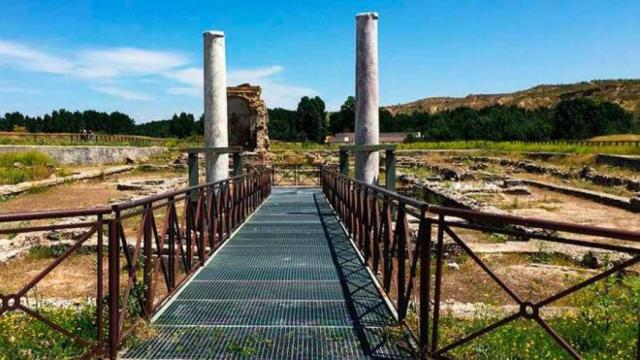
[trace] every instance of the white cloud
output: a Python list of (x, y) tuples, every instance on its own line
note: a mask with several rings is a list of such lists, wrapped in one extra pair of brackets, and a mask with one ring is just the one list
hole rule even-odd
[(248, 83), (261, 81), (267, 78), (271, 77), (284, 71), (284, 67), (277, 65), (273, 65), (275, 66), (261, 67), (262, 68), (244, 69), (232, 70), (228, 72), (228, 83), (233, 84)]
[(92, 88), (96, 91), (106, 94), (119, 97), (128, 100), (149, 101), (154, 100), (154, 98), (145, 94), (129, 90), (123, 89), (113, 86), (96, 86)]
[(65, 57), (48, 53), (20, 43), (0, 40), (0, 63), (6, 63), (20, 67), (27, 70), (41, 72), (60, 74), (66, 74), (86, 78), (111, 78), (124, 76), (159, 75), (164, 72), (184, 65), (188, 62), (184, 56), (178, 53), (165, 51), (157, 51), (135, 48), (111, 48), (96, 50), (83, 50), (70, 53)]
[(4, 41), (0, 40), (0, 63), (7, 63), (11, 65), (17, 66), (27, 70), (35, 71), (58, 74), (67, 74), (72, 72), (74, 67), (72, 63), (60, 57), (48, 54), (44, 52), (14, 42)]
[(8, 93), (23, 94), (27, 94), (31, 95), (40, 94), (40, 91), (39, 91), (32, 89), (8, 86), (0, 86), (0, 93)]
[(167, 78), (175, 80), (180, 83), (192, 87), (202, 89), (203, 87), (203, 70), (199, 68), (188, 68), (176, 71), (164, 73)]
[[(302, 96), (310, 96), (317, 95), (317, 91), (311, 88), (292, 85), (286, 83), (275, 76), (284, 72), (284, 67), (277, 65), (272, 66), (244, 69), (236, 69), (228, 71), (227, 76), (228, 84), (233, 86), (245, 83), (249, 83), (253, 85), (258, 85), (262, 87), (262, 96), (269, 107), (277, 107), (294, 108)], [(168, 72), (164, 75), (170, 79), (174, 80), (180, 84), (180, 86), (169, 87), (166, 91), (170, 94), (177, 95), (202, 96), (203, 90), (203, 73), (202, 69), (196, 68), (188, 68), (173, 72)]]
[[(75, 78), (89, 83), (94, 90), (128, 100), (148, 101), (153, 100), (152, 96), (133, 90), (123, 88), (122, 83), (133, 84), (153, 80), (170, 81), (166, 85), (166, 93), (179, 96), (201, 97), (203, 90), (203, 72), (201, 68), (187, 67), (188, 61), (187, 57), (177, 52), (152, 50), (128, 47), (93, 49), (80, 49), (62, 53), (50, 53), (20, 43), (0, 40), (0, 65), (6, 64), (30, 71), (59, 74)], [(318, 94), (314, 89), (289, 84), (280, 77), (286, 69), (280, 65), (228, 70), (228, 85), (247, 83), (261, 86), (263, 90), (262, 95), (268, 106), (294, 108), (301, 96)]]
[(110, 49), (84, 51), (80, 52), (78, 59), (78, 66), (76, 70), (77, 75), (81, 77), (94, 78), (105, 78), (124, 76), (156, 75), (166, 71), (186, 64), (186, 58), (178, 53), (158, 51), (154, 51), (134, 48), (116, 48)]

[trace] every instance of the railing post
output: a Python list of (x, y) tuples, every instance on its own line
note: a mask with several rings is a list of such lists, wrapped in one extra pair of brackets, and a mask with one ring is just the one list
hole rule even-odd
[(395, 191), (396, 173), (396, 168), (395, 149), (386, 149), (385, 165), (386, 179), (385, 183), (386, 185), (386, 189), (390, 191)]
[(119, 281), (119, 239), (118, 224), (117, 220), (113, 219), (108, 222), (109, 226), (108, 233), (108, 241), (109, 245), (108, 250), (109, 272), (108, 278), (109, 286), (109, 355), (110, 359), (116, 359), (119, 343), (119, 290), (120, 286)]
[(433, 327), (432, 334), (431, 350), (434, 354), (438, 348), (440, 308), (442, 280), (442, 268), (444, 247), (444, 228), (445, 224), (443, 215), (439, 215), (438, 222), (438, 226), (436, 250), (436, 261), (435, 278), (434, 301)]
[(97, 285), (96, 302), (97, 332), (98, 350), (101, 354), (105, 349), (104, 342), (103, 326), (104, 322), (103, 314), (104, 306), (103, 302), (104, 298), (103, 289), (104, 291), (104, 281), (103, 277), (104, 265), (103, 257), (104, 249), (103, 239), (104, 223), (104, 219), (102, 214), (98, 215), (97, 232)]
[(340, 173), (346, 176), (348, 176), (349, 172), (349, 170), (348, 151), (343, 149), (340, 149), (339, 154)]
[(404, 321), (406, 315), (406, 311), (408, 303), (408, 299), (405, 298), (405, 280), (407, 241), (408, 222), (407, 222), (405, 205), (403, 202), (399, 202), (398, 216), (396, 221), (395, 234), (396, 247), (397, 252), (396, 256), (397, 266), (397, 285), (398, 313), (399, 321)]
[(151, 222), (148, 216), (153, 216), (152, 208), (152, 204), (145, 205), (143, 218), (145, 222), (143, 226), (144, 262), (143, 277), (145, 297), (145, 305), (144, 314), (149, 318), (153, 310), (152, 266), (152, 235)]
[(242, 156), (240, 152), (236, 152), (232, 154), (233, 164), (233, 176), (238, 176), (243, 174), (244, 161)]
[(419, 346), (423, 355), (428, 352), (429, 338), (429, 321), (430, 299), (431, 258), (431, 234), (432, 226), (431, 221), (426, 218), (424, 211), (420, 221), (420, 227), (416, 244), (419, 248), (420, 266), (421, 271), (419, 281), (420, 286), (419, 295)]
[(169, 245), (168, 263), (169, 283), (170, 291), (174, 289), (176, 285), (175, 278), (176, 269), (175, 268), (175, 229), (175, 201), (173, 195), (168, 198), (169, 213), (168, 226), (168, 238)]
[[(199, 183), (198, 157), (198, 152), (188, 152), (188, 181), (189, 187), (197, 186)], [(197, 198), (193, 192), (190, 198), (191, 202), (196, 202)]]

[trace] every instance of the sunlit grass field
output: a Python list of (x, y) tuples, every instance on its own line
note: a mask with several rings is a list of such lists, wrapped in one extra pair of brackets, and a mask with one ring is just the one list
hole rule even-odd
[[(585, 154), (595, 154), (600, 153), (630, 155), (640, 155), (640, 146), (631, 145), (617, 145), (601, 146), (580, 144), (560, 143), (518, 143), (507, 141), (501, 142), (472, 140), (474, 141), (446, 141), (438, 142), (432, 141), (405, 143), (398, 144), (398, 150), (459, 150), (466, 149), (471, 150), (475, 149), (480, 150), (514, 152), (551, 152)], [(307, 151), (338, 150), (340, 146), (336, 144), (329, 145), (309, 142), (290, 142), (272, 141), (270, 150), (275, 151)]]

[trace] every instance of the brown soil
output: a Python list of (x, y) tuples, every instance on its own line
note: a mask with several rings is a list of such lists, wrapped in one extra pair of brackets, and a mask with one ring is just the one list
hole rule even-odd
[[(28, 297), (51, 298), (78, 299), (96, 296), (96, 285), (97, 281), (96, 266), (96, 255), (74, 255), (64, 261), (41, 280), (32, 291), (28, 292)], [(31, 280), (41, 273), (44, 268), (55, 260), (50, 258), (42, 259), (32, 259), (25, 257), (0, 265), (0, 292), (6, 294), (18, 291)], [(105, 265), (107, 260), (105, 257)]]
[(531, 187), (531, 195), (522, 196), (502, 194), (498, 194), (491, 199), (490, 204), (495, 205), (514, 215), (582, 224), (603, 227), (640, 231), (640, 216), (636, 213), (598, 203), (588, 200), (547, 190)]
[(168, 172), (152, 172), (148, 173), (138, 172), (133, 172), (109, 177), (105, 180), (94, 180), (65, 184), (49, 188), (33, 193), (25, 194), (13, 197), (2, 203), (0, 213), (9, 213), (48, 210), (74, 209), (101, 206), (107, 206), (110, 200), (129, 192), (118, 191), (116, 188), (117, 181), (126, 179), (131, 180), (155, 178), (166, 178), (179, 176), (179, 174)]

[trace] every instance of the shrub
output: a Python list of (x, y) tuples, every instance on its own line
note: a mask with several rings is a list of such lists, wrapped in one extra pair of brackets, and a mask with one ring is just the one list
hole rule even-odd
[(36, 180), (46, 178), (51, 175), (53, 166), (55, 162), (51, 157), (43, 153), (32, 151), (27, 152), (13, 152), (0, 154), (0, 184), (14, 184), (26, 181)]

